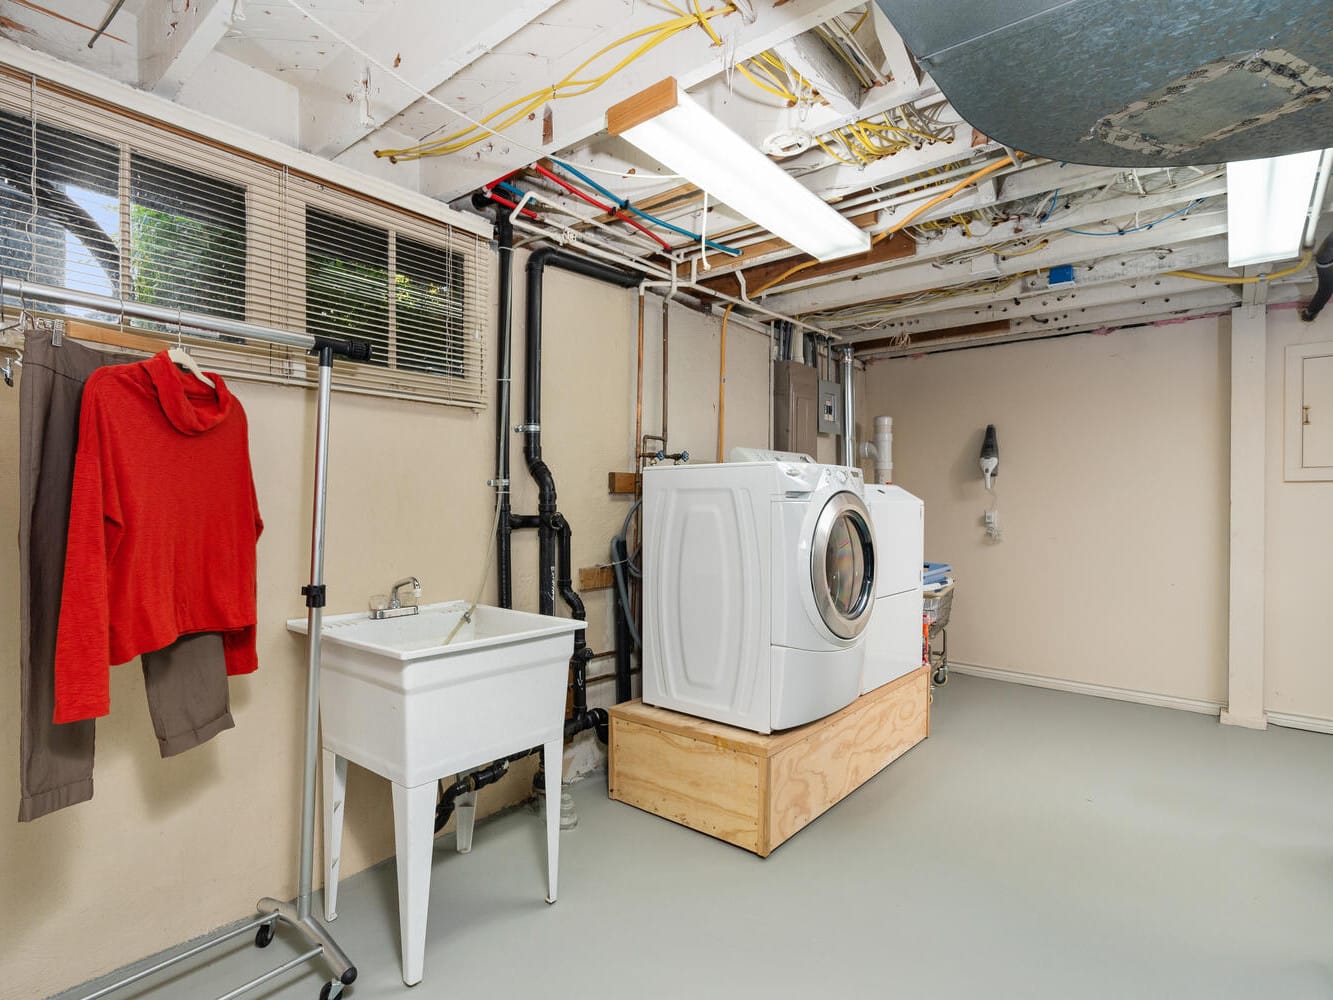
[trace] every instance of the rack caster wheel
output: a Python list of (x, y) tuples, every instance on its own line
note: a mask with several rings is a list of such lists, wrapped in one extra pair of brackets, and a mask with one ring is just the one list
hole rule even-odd
[(275, 921), (260, 926), (257, 931), (255, 937), (255, 946), (259, 948), (265, 948), (273, 941), (275, 934)]
[(321, 989), (319, 996), (319, 1000), (337, 1000), (341, 995), (344, 988), (344, 984), (336, 979), (325, 983)]
[(947, 670), (943, 668), (937, 668), (932, 674), (931, 680), (934, 685), (941, 687), (947, 684), (948, 678)]

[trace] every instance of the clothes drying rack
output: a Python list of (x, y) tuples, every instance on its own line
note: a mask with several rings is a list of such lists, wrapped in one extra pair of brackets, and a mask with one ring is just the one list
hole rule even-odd
[[(308, 672), (302, 788), (298, 894), (293, 905), (267, 896), (257, 902), (258, 917), (85, 996), (82, 1000), (99, 1000), (232, 939), (254, 930), (256, 946), (266, 947), (273, 939), (278, 921), (292, 927), (302, 935), (310, 947), (301, 954), (224, 994), (219, 1000), (232, 1000), (306, 963), (323, 958), (332, 969), (333, 977), (323, 984), (319, 1000), (335, 1000), (357, 977), (356, 967), (311, 912), (316, 770), (318, 755), (319, 692), (322, 612), (325, 604), (324, 557), (326, 523), (327, 463), (332, 363), (335, 355), (357, 362), (370, 361), (372, 347), (367, 341), (288, 332), (216, 317), (13, 279), (0, 279), (0, 307), (9, 298), (23, 311), (30, 302), (72, 306), (172, 325), (177, 334), (183, 329), (297, 348), (319, 357), (310, 580), (302, 590), (308, 610)], [(166, 337), (162, 331), (142, 330), (147, 334)]]

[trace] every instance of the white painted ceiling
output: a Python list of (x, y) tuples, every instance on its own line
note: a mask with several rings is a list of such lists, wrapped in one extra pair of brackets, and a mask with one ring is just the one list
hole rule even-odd
[[(753, 22), (736, 13), (715, 19), (720, 47), (695, 25), (648, 51), (589, 93), (547, 102), (536, 112), (461, 152), (396, 165), (372, 151), (423, 142), (465, 126), (457, 111), (478, 118), (551, 85), (615, 39), (676, 16), (664, 0), (140, 0), (128, 0), (92, 50), (87, 37), (113, 6), (105, 0), (0, 0), (0, 35), (446, 201), (466, 206), (471, 192), (518, 169), (511, 182), (535, 195), (545, 228), (595, 252), (618, 251), (665, 268), (673, 265), (625, 227), (590, 228), (580, 219), (598, 214), (525, 169), (544, 154), (615, 173), (595, 177), (618, 195), (641, 202), (682, 183), (604, 132), (606, 108), (669, 75), (755, 146), (784, 128), (819, 133), (907, 104), (931, 119), (941, 139), (863, 164), (842, 164), (818, 147), (781, 163), (807, 186), (863, 225), (885, 227), (936, 192), (909, 194), (945, 170), (957, 178), (1007, 155), (955, 115), (928, 77), (920, 77), (900, 40), (875, 6), (851, 0), (753, 0)], [(1129, 171), (1022, 160), (917, 219), (928, 226), (895, 235), (896, 258), (830, 272), (797, 273), (761, 297), (764, 306), (877, 350), (922, 350), (944, 334), (1005, 339), (1225, 310), (1255, 287), (1204, 282), (1169, 272), (1200, 271), (1226, 276), (1225, 178), (1217, 168)], [(825, 98), (793, 107), (755, 86), (733, 67), (764, 52), (790, 53), (822, 44), (809, 32), (836, 19), (843, 29), (865, 23), (858, 35), (886, 83), (840, 99), (837, 70), (819, 79)], [(752, 290), (765, 263), (801, 261), (789, 247), (752, 248), (769, 237), (725, 206), (694, 197), (660, 210), (669, 222), (748, 249), (742, 263)], [(695, 272), (716, 291), (739, 292), (730, 259), (709, 253), (707, 272)], [(1303, 292), (1308, 270), (1263, 286), (1271, 300), (1293, 299)], [(1052, 290), (1050, 268), (1074, 265), (1074, 286)], [(672, 236), (676, 262), (698, 258), (697, 247)], [(579, 75), (604, 72), (624, 48)]]

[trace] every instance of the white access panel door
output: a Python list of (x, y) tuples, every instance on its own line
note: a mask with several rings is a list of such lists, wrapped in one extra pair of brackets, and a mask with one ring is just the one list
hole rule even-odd
[(1302, 431), (1301, 450), (1303, 467), (1333, 467), (1333, 355), (1303, 358), (1302, 373)]
[(659, 490), (665, 477), (645, 477), (645, 523), (649, 527), (644, 549), (644, 702), (732, 724), (747, 725), (759, 718), (767, 725), (769, 701), (767, 553), (760, 546), (768, 540), (768, 522), (759, 523), (748, 486), (691, 486), (683, 474), (674, 485)]
[(1314, 481), (1333, 481), (1333, 341), (1292, 344), (1286, 348), (1283, 411), (1283, 447), (1284, 479), (1289, 482)]

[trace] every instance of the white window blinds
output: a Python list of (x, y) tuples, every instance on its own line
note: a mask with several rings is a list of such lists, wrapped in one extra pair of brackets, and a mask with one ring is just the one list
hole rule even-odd
[[(222, 145), (0, 68), (0, 275), (308, 333), (362, 337), (374, 343), (375, 359), (368, 366), (335, 362), (335, 389), (481, 408), (484, 404), (484, 332), (488, 322), (491, 255), (484, 238), (318, 181)], [(202, 364), (235, 377), (313, 385), (316, 365), (295, 350), (234, 340), (187, 329), (181, 332)], [(49, 307), (61, 319), (135, 328), (120, 317)]]

